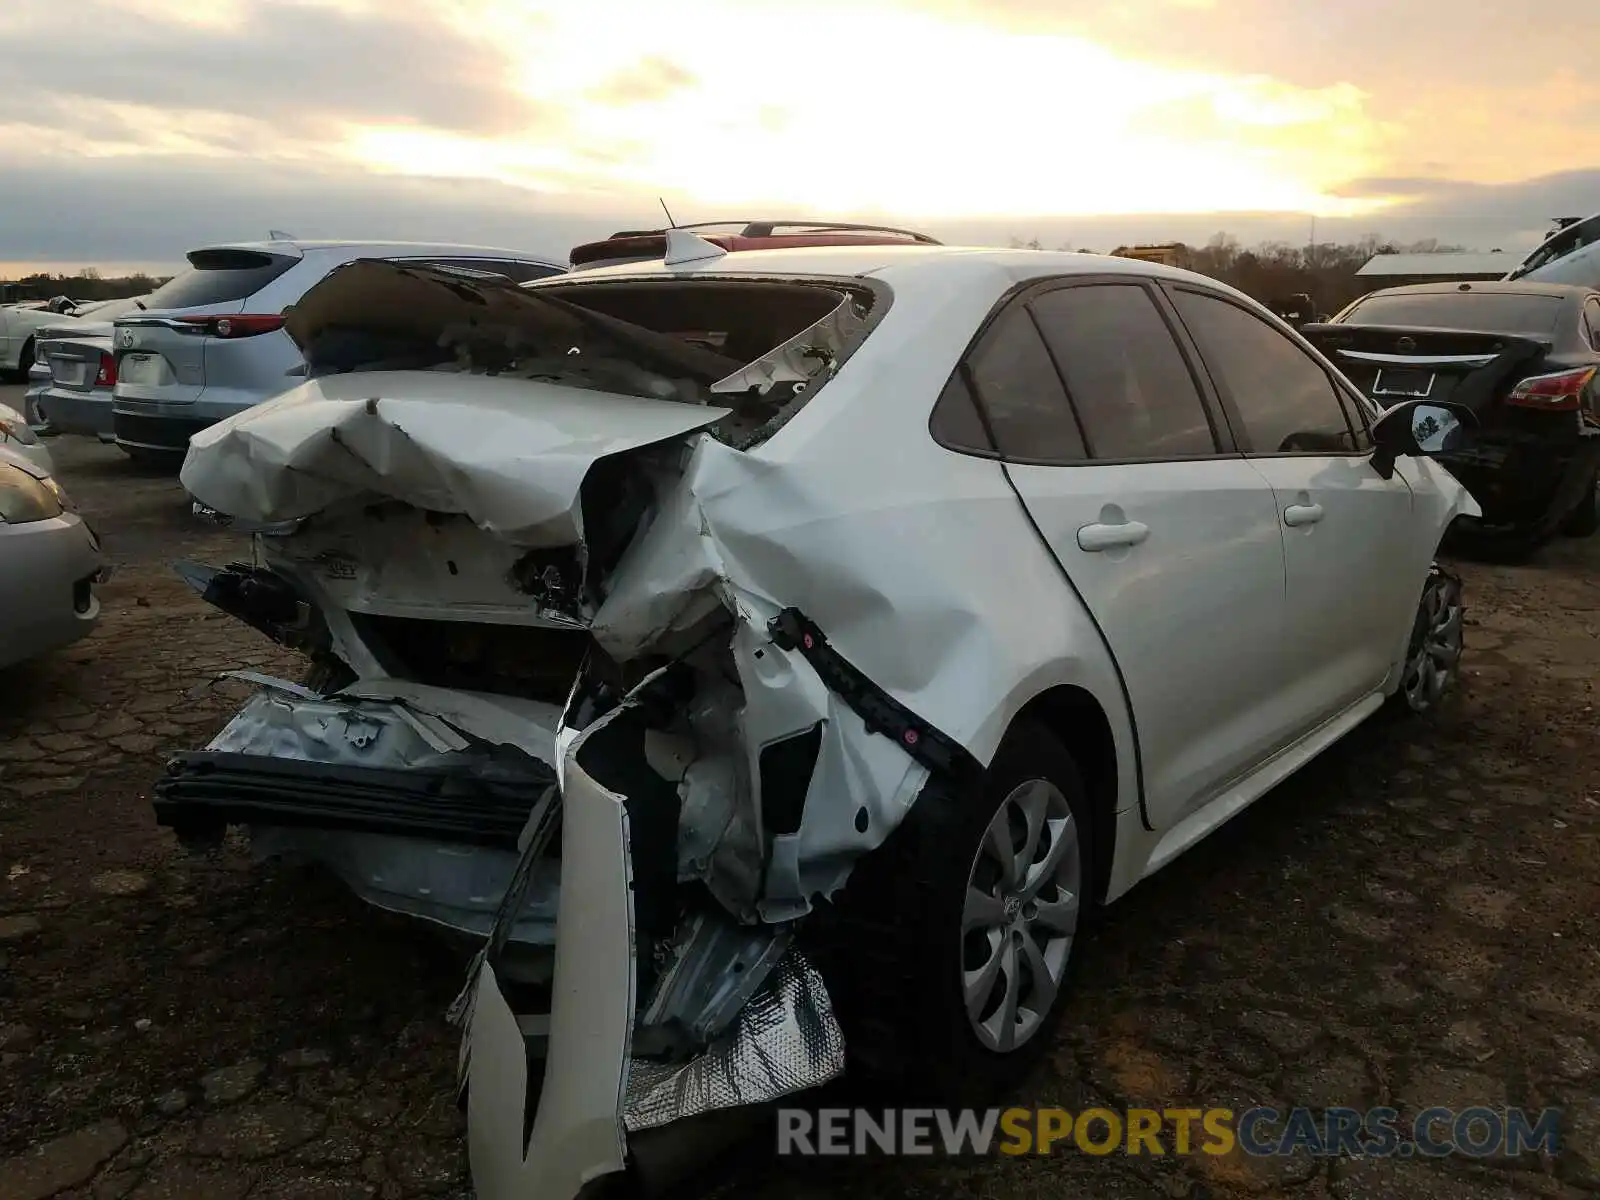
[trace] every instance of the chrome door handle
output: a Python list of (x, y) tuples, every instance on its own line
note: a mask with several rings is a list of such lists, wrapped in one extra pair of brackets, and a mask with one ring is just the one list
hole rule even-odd
[(1283, 518), (1285, 525), (1292, 527), (1296, 527), (1314, 524), (1318, 522), (1323, 518), (1324, 512), (1323, 506), (1314, 503), (1290, 505), (1284, 509)]
[(1081, 527), (1077, 533), (1077, 541), (1081, 550), (1088, 552), (1097, 552), (1118, 548), (1132, 547), (1145, 541), (1149, 534), (1149, 527), (1139, 522), (1127, 522), (1119, 524), (1094, 523)]

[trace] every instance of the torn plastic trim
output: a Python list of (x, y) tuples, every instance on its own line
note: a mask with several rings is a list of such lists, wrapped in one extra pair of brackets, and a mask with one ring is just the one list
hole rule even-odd
[(831, 692), (840, 696), (862, 719), (868, 732), (890, 737), (921, 765), (958, 787), (979, 787), (985, 768), (964, 746), (915, 714), (833, 649), (820, 629), (797, 609), (787, 608), (768, 624), (769, 637), (783, 650), (799, 650)]
[[(582, 764), (584, 745), (633, 711), (627, 704), (602, 717), (569, 744), (563, 767), (560, 811), (562, 870), (546, 1061), (535, 1095), (526, 1035), (500, 986), (494, 963), (503, 944), (500, 920), (451, 1015), (467, 1025), (460, 1069), (467, 1099), (469, 1157), (475, 1193), (482, 1200), (573, 1200), (587, 1183), (626, 1168), (626, 1133), (621, 1119), (636, 1002), (634, 900), (627, 801), (592, 778)], [(519, 888), (508, 888), (503, 913), (514, 913), (520, 905)], [(529, 871), (541, 848), (532, 838), (523, 857)]]

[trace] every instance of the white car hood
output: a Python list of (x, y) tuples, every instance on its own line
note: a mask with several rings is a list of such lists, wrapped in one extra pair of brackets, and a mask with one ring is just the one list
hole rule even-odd
[(655, 444), (713, 424), (729, 414), (727, 409), (622, 395), (545, 382), (448, 372), (397, 371), (337, 375), (308, 382), (193, 436), (181, 474), (182, 484), (200, 502), (236, 518), (273, 524), (308, 517), (339, 501), (362, 495), (389, 497), (429, 511), (464, 514), (482, 529), (516, 546), (537, 547), (568, 545), (582, 536), (577, 509), (580, 488), (591, 465), (604, 457)]

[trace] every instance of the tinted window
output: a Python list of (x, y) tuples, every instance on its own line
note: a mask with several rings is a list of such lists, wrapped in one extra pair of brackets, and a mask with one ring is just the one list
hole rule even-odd
[(1331, 380), (1319, 364), (1277, 329), (1240, 307), (1217, 298), (1180, 290), (1173, 297), (1184, 321), (1199, 344), (1215, 381), (1229, 393), (1245, 426), (1244, 433), (1256, 453), (1349, 453), (1358, 448)]
[(948, 448), (993, 453), (994, 449), (982, 424), (973, 395), (965, 380), (962, 369), (958, 369), (951, 377), (937, 402), (931, 419), (930, 428), (934, 439)]
[(1343, 318), (1345, 323), (1417, 327), (1514, 334), (1523, 333), (1547, 335), (1555, 331), (1567, 302), (1560, 297), (1512, 293), (1473, 292), (1405, 293), (1372, 296), (1356, 304)]
[(1139, 285), (1074, 286), (1050, 292), (1032, 301), (1036, 318), (1064, 378), (1091, 456), (1100, 459), (1168, 458), (1216, 453), (1216, 443), (1199, 393), (1169, 329), (1147, 291)]
[(999, 451), (1007, 457), (1046, 462), (1080, 462), (1086, 457), (1080, 432), (1067, 402), (1066, 393), (1033, 320), (1022, 306), (1013, 306), (996, 319), (969, 362), (969, 378), (987, 414)]
[(178, 275), (155, 291), (145, 302), (148, 309), (177, 309), (244, 300), (283, 274), (301, 260), (296, 257), (248, 250), (216, 249), (195, 251), (187, 255), (192, 268)]

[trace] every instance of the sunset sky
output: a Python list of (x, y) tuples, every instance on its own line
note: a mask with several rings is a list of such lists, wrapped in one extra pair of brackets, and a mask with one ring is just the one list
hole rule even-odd
[(303, 236), (391, 236), (483, 242), (563, 255), (574, 241), (660, 218), (660, 195), (679, 220), (768, 215), (882, 219), (919, 226), (946, 240), (1003, 241), (1010, 235), (1105, 248), (1123, 239), (1203, 238), (1224, 228), (1246, 240), (1334, 238), (1373, 233), (1523, 249), (1557, 216), (1600, 211), (1600, 80), (1579, 48), (1600, 46), (1600, 6), (1534, 0), (1515, 5), (1449, 0), (984, 0), (672, 0), (3, 0), (0, 16), (8, 83), (0, 110), (0, 262), (169, 264), (201, 241), (264, 236), (270, 225)]

